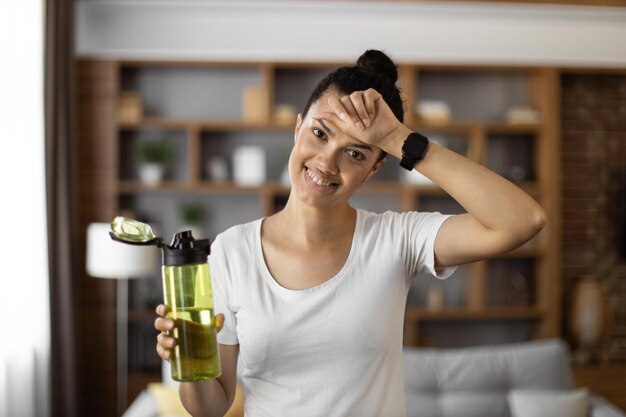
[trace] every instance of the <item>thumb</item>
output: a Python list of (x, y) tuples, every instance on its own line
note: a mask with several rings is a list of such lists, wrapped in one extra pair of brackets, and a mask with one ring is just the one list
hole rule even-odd
[(218, 333), (223, 327), (225, 320), (225, 316), (221, 313), (220, 313), (215, 316), (215, 326)]

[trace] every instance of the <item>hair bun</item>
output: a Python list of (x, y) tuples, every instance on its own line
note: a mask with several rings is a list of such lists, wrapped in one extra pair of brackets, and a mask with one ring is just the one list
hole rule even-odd
[(383, 75), (395, 84), (398, 78), (398, 74), (396, 65), (393, 62), (386, 54), (378, 50), (367, 50), (357, 59), (357, 66), (358, 66), (372, 73)]

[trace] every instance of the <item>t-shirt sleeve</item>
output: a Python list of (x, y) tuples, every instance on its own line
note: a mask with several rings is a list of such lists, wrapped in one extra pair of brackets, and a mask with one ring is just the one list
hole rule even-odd
[(429, 274), (434, 276), (439, 279), (445, 279), (451, 276), (455, 271), (457, 266), (444, 267), (435, 269), (435, 265), (434, 246), (437, 234), (441, 225), (452, 215), (447, 215), (436, 212), (408, 212), (398, 213), (388, 212), (390, 218), (394, 236), (398, 237), (398, 243), (407, 263), (407, 271), (410, 277), (414, 277), (419, 274)]
[(218, 343), (228, 345), (234, 345), (239, 343), (237, 333), (237, 325), (235, 313), (231, 305), (229, 296), (232, 292), (232, 278), (229, 273), (225, 252), (222, 247), (219, 235), (211, 246), (211, 253), (209, 257), (209, 261), (211, 273), (214, 305), (214, 314), (222, 313), (225, 317), (224, 326), (217, 336)]

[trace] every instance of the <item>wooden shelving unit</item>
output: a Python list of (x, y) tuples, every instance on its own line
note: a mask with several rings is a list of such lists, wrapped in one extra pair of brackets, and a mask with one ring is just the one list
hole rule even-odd
[[(255, 217), (270, 215), (286, 200), (289, 190), (275, 175), (259, 186), (243, 187), (232, 182), (218, 183), (211, 180), (203, 166), (203, 159), (212, 152), (229, 152), (233, 143), (262, 144), (272, 138), (274, 146), (290, 148), (295, 120), (278, 122), (273, 115), (277, 104), (287, 104), (299, 111), (310, 91), (321, 76), (339, 63), (255, 62), (82, 61), (82, 77), (96, 76), (100, 82), (94, 98), (85, 98), (81, 105), (93, 108), (95, 113), (105, 103), (109, 112), (92, 126), (95, 145), (107, 149), (107, 158), (101, 162), (107, 185), (100, 194), (115, 201), (115, 208), (102, 214), (105, 220), (123, 209), (134, 209), (138, 201), (147, 196), (176, 199), (182, 196), (204, 196), (211, 200), (242, 196), (259, 202)], [(514, 180), (545, 208), (549, 225), (529, 244), (495, 259), (464, 266), (463, 303), (438, 310), (429, 310), (425, 304), (408, 305), (405, 320), (405, 344), (421, 345), (423, 323), (511, 321), (527, 323), (531, 330), (529, 338), (558, 337), (560, 318), (560, 218), (558, 102), (557, 70), (550, 68), (425, 65), (406, 63), (399, 66), (399, 81), (407, 111), (404, 123), (416, 130), (441, 140), (469, 158), (507, 176), (512, 165), (520, 165), (525, 174)], [(180, 156), (178, 171), (156, 187), (148, 187), (140, 183), (134, 173), (132, 158), (125, 154), (136, 134), (145, 130), (174, 132)], [(360, 199), (375, 199), (397, 210), (448, 211), (454, 201), (436, 185), (405, 183), (394, 170), (377, 176), (357, 193)], [(527, 300), (524, 305), (506, 305), (506, 299), (491, 306), (491, 283), (517, 268), (526, 281)], [(453, 120), (442, 124), (427, 123), (414, 111), (414, 104), (421, 99), (442, 99), (452, 104)], [(136, 91), (144, 98), (145, 112), (140, 120), (122, 122), (114, 117), (122, 91)], [(243, 88), (252, 84), (266, 92), (259, 104), (262, 117), (251, 121), (244, 120), (241, 102)], [(540, 112), (540, 122), (536, 124), (511, 124), (504, 121), (504, 112), (512, 105), (526, 105)], [(194, 80), (199, 83), (197, 91), (189, 84)]]

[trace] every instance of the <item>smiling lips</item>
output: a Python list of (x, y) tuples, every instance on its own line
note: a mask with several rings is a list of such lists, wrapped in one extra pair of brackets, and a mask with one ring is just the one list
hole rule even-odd
[(322, 180), (316, 176), (315, 175), (310, 169), (306, 168), (306, 172), (311, 181), (318, 185), (318, 186), (329, 187), (338, 185), (338, 184), (325, 181)]

